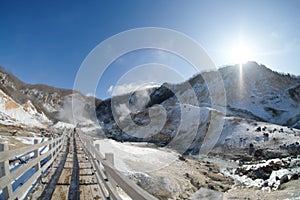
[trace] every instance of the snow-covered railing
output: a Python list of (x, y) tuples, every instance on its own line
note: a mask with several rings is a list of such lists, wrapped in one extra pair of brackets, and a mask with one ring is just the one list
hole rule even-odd
[[(32, 145), (16, 149), (9, 150), (8, 144), (4, 144), (0, 143), (0, 199), (20, 199), (27, 195), (27, 194), (35, 183), (41, 178), (44, 173), (50, 166), (56, 158), (63, 145), (62, 145), (66, 138), (66, 134), (64, 134), (57, 138), (51, 139), (45, 142), (38, 143), (38, 139), (34, 139), (34, 145)], [(28, 160), (15, 170), (11, 171), (10, 168), (9, 162), (16, 158), (20, 158), (20, 155), (27, 155), (31, 153), (29, 152), (33, 152), (33, 158)], [(43, 153), (42, 154), (40, 149), (44, 150), (48, 147), (49, 150)]]
[(101, 155), (99, 143), (94, 145), (93, 139), (92, 138), (81, 133), (79, 133), (79, 137), (83, 145), (85, 151), (92, 159), (92, 161), (96, 169), (96, 176), (101, 186), (102, 193), (107, 199), (118, 200), (122, 200), (116, 189), (116, 186), (120, 187), (131, 199), (146, 200), (153, 200), (157, 198), (148, 193), (137, 185), (131, 180), (122, 174), (114, 168), (114, 157), (113, 153), (105, 153), (105, 156)]

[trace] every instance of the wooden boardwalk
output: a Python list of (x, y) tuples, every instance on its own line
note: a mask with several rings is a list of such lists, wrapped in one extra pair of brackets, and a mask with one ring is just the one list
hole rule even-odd
[[(94, 168), (89, 158), (83, 150), (81, 146), (81, 143), (76, 135), (72, 134), (70, 138), (70, 142), (64, 148), (66, 151), (60, 153), (58, 161), (54, 163), (52, 171), (47, 175), (53, 177), (49, 180), (55, 179), (55, 172), (61, 167), (62, 169), (59, 175), (56, 179), (58, 181), (43, 183), (47, 185), (40, 199), (49, 199), (53, 200), (62, 199), (73, 199), (92, 200), (96, 200), (103, 199), (102, 195), (100, 191), (100, 187), (96, 177)], [(62, 167), (59, 165), (64, 165)]]
[[(132, 181), (115, 169), (113, 153), (101, 154), (99, 144), (94, 144), (94, 139), (83, 133), (75, 133), (67, 131), (60, 136), (55, 138), (50, 138), (48, 141), (40, 143), (36, 140), (33, 145), (24, 147), (19, 149), (9, 150), (7, 144), (0, 144), (0, 200), (13, 199), (25, 199), (56, 200), (58, 199), (63, 200), (67, 199), (72, 200), (96, 200), (100, 199), (111, 200), (122, 200), (126, 195), (126, 199), (141, 200), (154, 200), (156, 198), (142, 189)], [(32, 157), (29, 160), (22, 164), (15, 171), (10, 171), (10, 167), (9, 163), (14, 160), (28, 157), (29, 153)], [(48, 147), (47, 151), (40, 150)]]

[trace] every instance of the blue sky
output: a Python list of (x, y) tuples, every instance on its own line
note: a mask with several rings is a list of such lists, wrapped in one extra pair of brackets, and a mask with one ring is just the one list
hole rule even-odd
[[(240, 55), (235, 55), (241, 50), (241, 46), (246, 47), (245, 59), (254, 60), (278, 71), (300, 75), (300, 11), (300, 0), (279, 0), (269, 1), (259, 0), (245, 1), (241, 0), (231, 1), (197, 0), (181, 1), (147, 0), (109, 1), (91, 0), (83, 1), (29, 0), (23, 1), (9, 0), (5, 1), (0, 0), (0, 65), (4, 67), (24, 81), (30, 83), (42, 83), (63, 88), (72, 88), (76, 74), (81, 64), (90, 51), (102, 41), (116, 34), (129, 29), (144, 27), (160, 27), (173, 29), (189, 36), (198, 42), (207, 52), (217, 66), (221, 66), (237, 62)], [(127, 68), (121, 68), (120, 63), (116, 62), (105, 74), (98, 85), (97, 96), (102, 98), (109, 97), (108, 90), (119, 78), (124, 71), (132, 66), (144, 63), (136, 61), (139, 56), (139, 52), (135, 55), (128, 55)], [(185, 70), (188, 66), (182, 61), (177, 61), (186, 77), (192, 75), (193, 71)], [(156, 62), (165, 62), (153, 57), (153, 52), (146, 52), (143, 62), (150, 61), (151, 57)], [(176, 57), (171, 61), (175, 63)]]

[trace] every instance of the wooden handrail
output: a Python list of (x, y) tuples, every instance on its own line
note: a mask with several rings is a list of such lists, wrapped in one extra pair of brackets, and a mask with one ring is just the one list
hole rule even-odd
[[(144, 190), (137, 185), (131, 180), (122, 174), (117, 170), (114, 167), (101, 153), (99, 150), (95, 149), (95, 147), (92, 143), (90, 137), (89, 140), (86, 135), (83, 137), (82, 133), (79, 133), (79, 137), (83, 145), (88, 152), (97, 162), (101, 163), (104, 168), (105, 171), (104, 171), (108, 178), (108, 184), (105, 185), (109, 188), (107, 188), (108, 191), (113, 194), (111, 195), (112, 199), (120, 199), (120, 197), (116, 194), (116, 190), (112, 185), (110, 182), (114, 182), (126, 192), (128, 196), (129, 196), (133, 199), (144, 200), (153, 200), (158, 199)], [(97, 165), (96, 170), (97, 171), (99, 176), (101, 177), (101, 173), (98, 171), (102, 169), (98, 166)], [(102, 181), (105, 181), (105, 178), (102, 178)]]
[(15, 157), (25, 153), (31, 152), (40, 148), (41, 147), (51, 144), (54, 144), (52, 143), (56, 142), (61, 139), (61, 138), (62, 137), (58, 138), (34, 145), (32, 145), (16, 149), (8, 150), (9, 151), (4, 151), (0, 152), (0, 162), (5, 162), (3, 161), (9, 160)]
[(12, 172), (11, 172), (9, 176), (5, 176), (0, 179), (0, 190), (3, 189), (6, 183), (11, 182), (18, 178), (19, 177), (25, 172), (29, 170), (29, 169), (33, 167), (39, 162), (53, 153), (54, 149), (53, 149), (49, 151), (48, 151), (44, 154), (43, 155), (33, 159), (28, 163), (27, 163), (20, 167), (16, 170)]
[[(52, 164), (56, 157), (58, 151), (62, 149), (62, 143), (65, 142), (66, 134), (64, 134), (60, 137), (46, 142), (40, 143), (25, 147), (17, 149), (11, 150), (7, 150), (8, 148), (7, 144), (1, 144), (2, 148), (0, 151), (0, 164), (2, 168), (0, 169), (2, 176), (0, 179), (0, 190), (2, 190), (2, 194), (5, 199), (18, 199), (25, 195), (36, 181), (42, 176), (42, 172), (48, 168)], [(9, 167), (9, 160), (18, 156), (23, 155), (30, 152), (34, 152), (34, 158), (29, 161), (29, 162), (24, 164), (20, 167), (12, 172), (10, 172)], [(14, 191), (12, 191), (12, 182), (16, 180), (19, 176), (20, 177), (30, 169), (34, 167), (36, 169), (35, 173), (24, 183)], [(40, 147), (46, 146), (49, 145), (49, 149), (45, 154), (40, 155), (38, 151)], [(49, 160), (40, 168), (40, 162), (44, 159), (50, 156), (52, 155), (50, 160)]]

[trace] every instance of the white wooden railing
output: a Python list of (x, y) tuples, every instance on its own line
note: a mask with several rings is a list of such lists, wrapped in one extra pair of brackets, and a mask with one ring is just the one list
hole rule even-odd
[[(34, 144), (32, 145), (16, 149), (9, 150), (8, 144), (4, 144), (0, 143), (0, 189), (2, 198), (7, 199), (20, 199), (25, 196), (36, 182), (40, 179), (43, 174), (53, 162), (57, 158), (58, 153), (61, 149), (66, 138), (66, 133), (61, 136), (44, 142), (40, 143), (39, 144), (37, 139), (34, 140)], [(34, 154), (33, 158), (28, 161), (15, 170), (10, 172), (9, 160), (15, 159), (16, 157), (20, 157), (31, 152), (35, 153)], [(33, 174), (30, 174), (30, 177), (13, 190), (12, 186), (14, 182), (31, 169), (31, 167), (35, 169)], [(39, 149), (48, 146), (49, 150), (42, 154), (40, 154)], [(41, 162), (48, 158), (50, 159), (41, 166)]]
[(148, 193), (137, 185), (134, 182), (114, 168), (114, 157), (113, 153), (105, 153), (105, 156), (101, 155), (99, 143), (94, 145), (93, 138), (90, 137), (82, 133), (79, 133), (79, 137), (85, 152), (92, 158), (92, 161), (96, 169), (96, 175), (99, 183), (103, 183), (104, 187), (100, 187), (102, 192), (107, 199), (122, 200), (116, 189), (116, 185), (122, 189), (131, 199), (136, 200), (153, 200), (157, 198)]

